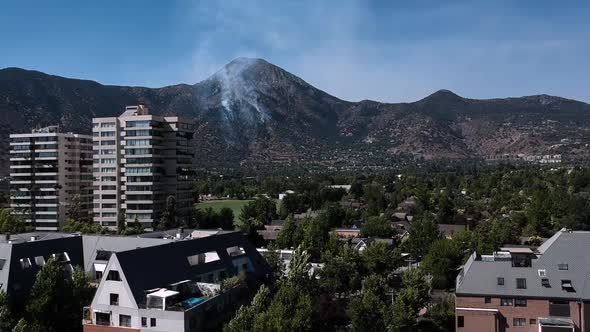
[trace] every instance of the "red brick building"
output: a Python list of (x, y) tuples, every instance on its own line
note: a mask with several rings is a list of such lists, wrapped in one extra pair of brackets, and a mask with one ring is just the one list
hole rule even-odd
[(512, 331), (533, 332), (590, 332), (590, 232), (573, 232), (563, 229), (557, 233), (536, 249), (521, 247), (504, 248), (490, 255), (480, 255), (475, 253), (470, 257), (457, 278), (456, 297), (456, 324), (457, 332), (508, 332)]

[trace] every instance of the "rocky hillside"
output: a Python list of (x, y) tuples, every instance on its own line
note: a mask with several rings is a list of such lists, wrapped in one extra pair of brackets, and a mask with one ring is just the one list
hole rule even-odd
[(58, 124), (66, 131), (90, 132), (91, 117), (119, 115), (126, 105), (144, 102), (156, 114), (176, 114), (195, 118), (197, 125), (197, 151), (201, 165), (249, 162), (279, 162), (364, 163), (387, 162), (405, 156), (433, 159), (446, 158), (483, 158), (504, 154), (540, 154), (559, 153), (572, 157), (585, 157), (589, 153), (586, 144), (590, 142), (590, 104), (546, 95), (501, 99), (479, 100), (463, 98), (447, 90), (441, 90), (419, 101), (411, 103), (388, 104), (371, 101), (348, 102), (329, 95), (282, 69), (263, 60), (238, 58), (207, 79), (194, 85), (177, 85), (154, 89), (139, 87), (107, 86), (91, 81), (69, 79), (16, 68), (0, 69), (0, 149), (6, 159), (8, 133), (28, 131), (31, 127)]

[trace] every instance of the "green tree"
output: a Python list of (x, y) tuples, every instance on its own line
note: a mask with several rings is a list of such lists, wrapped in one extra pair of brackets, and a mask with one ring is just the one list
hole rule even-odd
[(428, 253), (424, 258), (421, 264), (421, 268), (426, 272), (431, 274), (433, 287), (442, 289), (451, 286), (457, 273), (456, 271), (460, 264), (461, 265), (463, 256), (457, 244), (452, 240), (442, 238), (437, 240), (432, 244)]
[(368, 216), (378, 216), (385, 207), (385, 201), (384, 197), (383, 186), (376, 183), (365, 185), (364, 190), (364, 196), (367, 203), (368, 204), (367, 213)]
[(295, 246), (295, 238), (297, 230), (297, 227), (293, 219), (292, 215), (289, 215), (285, 221), (282, 227), (277, 236), (276, 244), (279, 248), (286, 249), (290, 248)]
[(254, 321), (255, 331), (312, 331), (313, 301), (310, 295), (296, 287), (294, 283), (286, 282), (281, 285), (276, 293), (266, 311), (258, 315)]
[(9, 306), (8, 297), (4, 291), (0, 291), (0, 332), (10, 332), (13, 324), (13, 317)]
[(439, 303), (429, 306), (426, 317), (432, 320), (438, 327), (439, 331), (446, 332), (455, 332), (455, 306), (454, 297), (449, 294), (442, 299)]
[(28, 228), (23, 220), (18, 216), (13, 213), (12, 209), (6, 208), (0, 210), (0, 233), (20, 233), (24, 232), (28, 230)]
[(270, 289), (263, 285), (262, 285), (254, 297), (252, 302), (248, 305), (241, 306), (233, 318), (224, 328), (224, 332), (231, 332), (254, 331), (256, 326), (254, 325), (257, 316), (265, 311), (270, 303), (272, 297)]
[(72, 220), (80, 222), (92, 222), (92, 219), (88, 211), (84, 209), (82, 203), (81, 198), (79, 194), (75, 194), (72, 198), (68, 206), (66, 213), (66, 218)]
[(166, 200), (166, 204), (165, 209), (162, 214), (160, 220), (161, 220), (159, 224), (155, 225), (154, 229), (155, 228), (162, 230), (172, 229), (178, 226), (177, 222), (176, 213), (176, 200), (174, 196), (170, 195)]
[(362, 252), (362, 259), (367, 270), (371, 273), (386, 277), (398, 267), (402, 265), (403, 261), (400, 251), (382, 242), (373, 242)]
[(31, 290), (26, 308), (27, 313), (32, 319), (32, 324), (43, 327), (47, 331), (72, 331), (81, 329), (82, 313), (82, 306), (88, 303), (92, 295), (85, 274), (81, 269), (77, 268), (72, 272), (68, 271), (63, 264), (51, 258), (47, 262), (37, 274), (35, 282)]
[(324, 294), (334, 294), (338, 297), (342, 295), (347, 295), (359, 289), (361, 284), (363, 268), (361, 258), (358, 251), (347, 245), (342, 248), (342, 252), (337, 255), (330, 253), (325, 254), (321, 261), (325, 262), (323, 268), (319, 271), (320, 277), (320, 287)]
[(219, 227), (225, 230), (233, 230), (234, 228), (233, 224), (234, 220), (234, 214), (232, 209), (227, 207), (223, 207), (219, 212)]
[(361, 230), (361, 237), (368, 237), (391, 238), (395, 233), (395, 232), (390, 223), (385, 217), (381, 216), (373, 216), (367, 218), (366, 222), (362, 225)]
[(409, 233), (409, 238), (406, 244), (410, 253), (414, 259), (420, 259), (428, 252), (430, 247), (439, 236), (438, 227), (432, 214), (428, 213), (424, 213), (416, 218), (412, 223), (412, 226)]
[(374, 275), (366, 277), (363, 283), (360, 297), (355, 297), (350, 303), (347, 312), (350, 318), (350, 331), (385, 331), (386, 328), (384, 315), (388, 307), (385, 301), (385, 297), (389, 290), (385, 281), (382, 277)]

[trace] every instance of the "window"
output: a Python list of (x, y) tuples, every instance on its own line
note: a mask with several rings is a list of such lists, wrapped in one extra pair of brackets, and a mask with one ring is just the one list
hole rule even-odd
[(511, 298), (501, 298), (501, 306), (512, 306), (513, 304), (513, 299)]
[(464, 327), (464, 316), (458, 316), (457, 319), (457, 326), (460, 327)]
[(536, 325), (536, 319), (530, 319), (529, 322), (530, 325)]
[(516, 281), (516, 288), (519, 289), (526, 289), (526, 279), (524, 278), (517, 278)]
[(115, 132), (113, 131), (108, 131), (106, 132), (101, 132), (101, 137), (113, 137), (115, 136)]
[(2, 270), (5, 264), (6, 260), (4, 259), (0, 259), (0, 270)]
[(485, 303), (487, 304), (491, 303), (491, 297), (485, 297), (484, 300)]
[(497, 280), (497, 285), (504, 285), (504, 278), (502, 277), (498, 277)]
[(143, 327), (147, 327), (147, 317), (141, 317), (141, 326)]
[(150, 121), (126, 121), (126, 127), (149, 127), (150, 125)]
[(562, 284), (562, 290), (564, 290), (568, 292), (573, 292), (575, 291), (572, 284), (571, 280), (561, 280)]
[(43, 267), (45, 264), (46, 263), (44, 257), (42, 256), (38, 256), (36, 257), (35, 258), (35, 264), (40, 267)]
[(118, 305), (119, 303), (119, 294), (111, 293), (110, 296), (110, 305)]
[(96, 320), (96, 325), (106, 326), (110, 326), (111, 324), (111, 318), (109, 313), (95, 312), (96, 317), (95, 322)]
[(156, 318), (150, 318), (150, 327), (156, 327), (157, 325), (157, 323)]
[(559, 264), (558, 265), (558, 269), (561, 270), (568, 270), (568, 264), (566, 263), (561, 263)]
[(20, 264), (22, 269), (27, 269), (31, 267), (31, 262), (29, 258), (24, 258), (20, 259)]
[(549, 314), (550, 316), (563, 317), (570, 317), (570, 306), (568, 301), (561, 301), (553, 300), (549, 302)]
[(522, 299), (516, 298), (518, 299), (514, 299), (514, 306), (522, 307), (526, 307), (527, 305), (527, 301), (526, 299)]
[(113, 122), (103, 122), (105, 123), (101, 123), (100, 126), (102, 128), (108, 128), (115, 127), (115, 123)]
[(538, 275), (541, 277), (546, 277), (546, 270), (544, 269), (539, 269), (538, 271)]
[(119, 317), (119, 326), (126, 327), (131, 327), (131, 316), (127, 315), (124, 315), (120, 314)]
[(110, 270), (108, 273), (107, 278), (106, 280), (119, 281), (121, 281), (120, 275), (118, 271), (114, 270)]
[(547, 278), (542, 278), (541, 281), (543, 287), (550, 288), (550, 286), (549, 279)]
[(97, 250), (96, 255), (96, 256), (95, 260), (101, 260), (105, 261), (109, 260), (110, 257), (112, 253), (109, 251), (101, 250)]
[(517, 326), (519, 327), (526, 326), (527, 321), (526, 318), (513, 318), (513, 326)]

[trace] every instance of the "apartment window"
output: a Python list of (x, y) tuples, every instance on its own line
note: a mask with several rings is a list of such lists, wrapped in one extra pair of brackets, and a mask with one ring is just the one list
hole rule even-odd
[(131, 327), (131, 316), (127, 315), (124, 315), (120, 314), (119, 317), (119, 326), (124, 327)]
[(150, 125), (150, 121), (126, 121), (126, 127), (149, 127)]
[(102, 128), (108, 128), (115, 127), (115, 123), (113, 122), (103, 122), (105, 123), (101, 123), (100, 126)]
[(526, 299), (522, 299), (516, 298), (518, 299), (514, 299), (514, 306), (522, 307), (526, 307), (527, 305), (527, 301)]
[(516, 288), (519, 289), (526, 289), (526, 279), (524, 278), (517, 278), (516, 281)]
[(150, 318), (150, 327), (156, 327), (157, 325), (157, 323), (156, 318)]
[(103, 155), (113, 155), (115, 154), (115, 150), (113, 149), (103, 149), (105, 150), (100, 150), (100, 154)]
[(119, 303), (119, 294), (111, 293), (110, 296), (110, 305), (118, 305)]
[(513, 326), (517, 327), (521, 327), (526, 326), (527, 321), (526, 318), (513, 318)]
[(127, 139), (126, 141), (126, 145), (129, 146), (146, 146), (151, 145), (151, 140), (149, 139), (135, 139), (131, 140)]
[(143, 327), (147, 327), (147, 317), (141, 317), (141, 326)]
[(561, 270), (568, 270), (568, 264), (566, 263), (561, 263), (559, 264), (558, 265), (558, 269)]
[(511, 298), (501, 298), (501, 306), (512, 306), (513, 304), (513, 299)]
[(108, 131), (106, 132), (101, 132), (101, 137), (113, 137), (115, 136), (115, 132), (113, 131)]
[(114, 270), (110, 270), (108, 273), (107, 278), (107, 280), (117, 281), (121, 281), (120, 275), (118, 271)]
[(504, 278), (502, 277), (498, 277), (497, 280), (497, 285), (504, 285)]
[(111, 145), (115, 145), (116, 143), (116, 141), (114, 140), (104, 140), (106, 141), (102, 141), (101, 140), (100, 145), (104, 146)]
[(116, 159), (112, 158), (103, 158), (102, 160), (101, 158), (101, 163), (104, 164), (114, 164), (116, 163)]
[(491, 303), (491, 297), (485, 297), (484, 300), (485, 303), (487, 304)]
[(458, 316), (457, 319), (457, 326), (462, 328), (463, 326), (464, 328), (464, 316)]
[(530, 319), (529, 322), (530, 325), (536, 325), (536, 319)]

